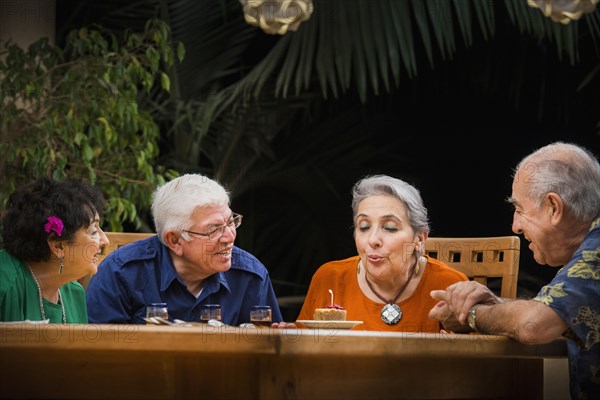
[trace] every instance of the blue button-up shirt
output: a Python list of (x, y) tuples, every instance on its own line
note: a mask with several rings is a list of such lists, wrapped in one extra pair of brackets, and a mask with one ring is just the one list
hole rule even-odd
[(175, 269), (167, 247), (160, 242), (156, 235), (124, 246), (109, 254), (100, 265), (97, 273), (91, 280), (86, 292), (89, 323), (132, 323), (143, 324), (147, 305), (154, 303), (167, 303), (169, 318), (189, 321), (199, 321), (201, 304), (220, 304), (222, 309), (222, 322), (229, 325), (237, 325), (249, 321), (249, 310), (252, 305), (271, 305), (273, 322), (281, 322), (282, 318), (268, 272), (264, 265), (253, 255), (237, 247), (233, 247), (231, 268), (225, 272), (216, 273), (205, 280), (202, 292), (198, 298), (189, 292)]

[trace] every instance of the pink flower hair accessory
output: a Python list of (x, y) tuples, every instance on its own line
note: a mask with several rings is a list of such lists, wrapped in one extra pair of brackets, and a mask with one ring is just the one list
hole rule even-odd
[(47, 220), (48, 220), (44, 227), (46, 233), (51, 233), (49, 232), (53, 231), (60, 237), (62, 234), (62, 230), (63, 232), (64, 225), (62, 221), (59, 217), (54, 216), (50, 216)]

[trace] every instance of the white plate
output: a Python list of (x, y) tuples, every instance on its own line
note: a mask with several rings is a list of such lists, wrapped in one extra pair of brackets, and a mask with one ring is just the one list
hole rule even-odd
[(363, 323), (363, 321), (338, 321), (316, 320), (297, 320), (297, 322), (301, 323), (310, 329), (350, 329), (358, 325)]

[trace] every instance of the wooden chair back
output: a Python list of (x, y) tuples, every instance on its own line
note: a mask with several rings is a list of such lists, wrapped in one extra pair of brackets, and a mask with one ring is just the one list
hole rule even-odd
[(425, 254), (444, 262), (451, 267), (464, 273), (467, 277), (485, 285), (488, 285), (488, 278), (501, 278), (500, 297), (516, 298), (520, 251), (520, 239), (516, 236), (500, 237), (454, 238), (430, 237), (425, 242)]
[[(110, 244), (102, 249), (101, 259), (103, 260), (106, 256), (119, 248), (127, 244), (150, 237), (155, 235), (155, 233), (142, 233), (120, 232), (105, 232)], [(78, 281), (83, 285), (84, 289), (87, 288), (92, 275), (88, 275)]]
[(117, 249), (127, 244), (150, 237), (156, 235), (156, 233), (143, 233), (121, 232), (105, 232), (106, 235), (109, 241), (109, 245), (104, 248), (102, 252), (102, 259)]

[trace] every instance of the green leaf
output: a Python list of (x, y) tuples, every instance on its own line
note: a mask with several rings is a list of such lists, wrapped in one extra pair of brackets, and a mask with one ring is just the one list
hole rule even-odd
[(77, 132), (74, 138), (74, 143), (78, 146), (80, 146), (83, 140), (86, 139), (86, 135), (85, 135), (81, 132)]
[(84, 143), (82, 150), (82, 156), (83, 160), (88, 162), (92, 159), (93, 155), (93, 153), (92, 149), (88, 143)]
[(107, 142), (111, 141), (113, 135), (113, 131), (108, 121), (103, 117), (98, 117), (97, 120), (98, 121), (103, 125), (104, 129), (105, 138)]
[(157, 70), (158, 70), (159, 63), (160, 59), (160, 56), (154, 47), (148, 47), (146, 50), (146, 56), (151, 67), (151, 71), (153, 72)]
[(163, 73), (161, 73), (161, 85), (164, 90), (169, 91), (170, 91), (170, 79), (167, 74)]
[(179, 42), (177, 46), (177, 51), (176, 49), (177, 55), (177, 59), (178, 57), (179, 62), (182, 62), (185, 56), (185, 46), (182, 44), (184, 43)]

